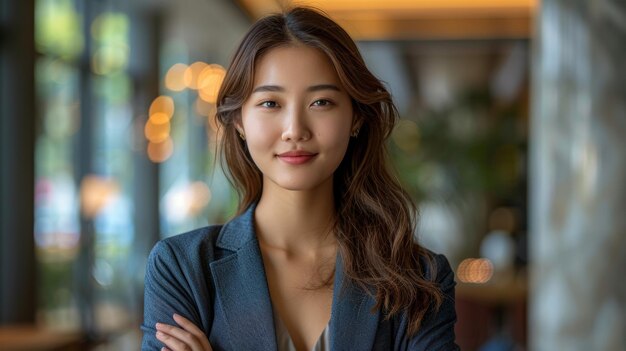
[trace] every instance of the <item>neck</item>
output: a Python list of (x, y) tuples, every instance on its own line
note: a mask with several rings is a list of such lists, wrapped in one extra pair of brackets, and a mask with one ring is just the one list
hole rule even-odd
[(336, 244), (331, 225), (335, 215), (335, 211), (331, 179), (313, 190), (299, 191), (292, 191), (279, 188), (273, 184), (264, 184), (263, 193), (255, 210), (255, 223), (257, 235), (262, 244), (292, 253), (316, 253)]

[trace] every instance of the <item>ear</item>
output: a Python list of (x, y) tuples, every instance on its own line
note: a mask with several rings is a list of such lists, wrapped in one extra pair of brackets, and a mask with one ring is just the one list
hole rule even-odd
[(245, 132), (242, 124), (240, 119), (238, 119), (238, 120), (234, 122), (234, 125), (237, 133), (241, 139), (241, 140), (245, 141), (246, 139)]
[(243, 123), (242, 125), (241, 120), (239, 117), (234, 123), (234, 125), (237, 131), (240, 135), (244, 133)]

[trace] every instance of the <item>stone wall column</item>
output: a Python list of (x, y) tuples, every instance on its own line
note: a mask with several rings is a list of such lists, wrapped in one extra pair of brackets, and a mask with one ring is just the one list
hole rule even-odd
[(626, 3), (622, 0), (543, 0), (538, 16), (533, 68), (533, 107), (531, 129), (531, 167), (530, 184), (531, 216), (531, 289), (529, 319), (530, 350), (626, 350)]

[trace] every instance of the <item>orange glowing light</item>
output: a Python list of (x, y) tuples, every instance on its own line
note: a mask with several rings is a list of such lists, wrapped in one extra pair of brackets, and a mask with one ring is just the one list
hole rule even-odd
[(207, 206), (211, 199), (212, 194), (208, 186), (204, 182), (198, 181), (193, 183), (189, 187), (189, 192), (191, 195), (190, 209), (189, 209), (192, 214), (196, 214), (200, 212), (203, 208)]
[(153, 123), (152, 119), (149, 119), (146, 123), (144, 130), (145, 137), (150, 141), (154, 143), (158, 143), (162, 142), (168, 138), (170, 133), (170, 123), (163, 123), (157, 124)]
[(221, 66), (216, 64), (211, 64), (204, 69), (201, 73), (198, 79), (198, 92), (201, 98), (206, 101), (213, 104), (216, 103), (217, 98), (218, 94), (226, 73), (225, 69)]
[(154, 99), (149, 109), (149, 115), (151, 116), (157, 113), (165, 114), (169, 118), (173, 117), (174, 110), (174, 102), (172, 98), (168, 96), (161, 95)]
[(153, 114), (151, 114), (149, 118), (151, 123), (156, 124), (160, 124), (169, 123), (170, 118), (167, 114), (159, 112)]
[(457, 275), (458, 279), (462, 282), (469, 283), (474, 283), (478, 284), (485, 283), (489, 281), (493, 275), (494, 269), (493, 264), (488, 259), (480, 258), (479, 259), (473, 258), (469, 258), (462, 261), (459, 265), (457, 271)]
[(181, 63), (177, 63), (170, 68), (166, 74), (165, 81), (165, 85), (169, 90), (176, 91), (180, 91), (184, 90), (187, 86), (184, 79), (185, 73), (188, 67), (187, 65)]
[(81, 180), (80, 190), (81, 210), (84, 216), (90, 218), (94, 218), (107, 204), (119, 191), (119, 185), (113, 180), (94, 175), (87, 175)]
[(158, 143), (152, 142), (149, 143), (147, 149), (148, 158), (153, 162), (160, 163), (165, 161), (172, 155), (174, 147), (173, 140), (169, 137), (163, 141)]
[(208, 65), (203, 62), (199, 61), (195, 62), (188, 67), (187, 68), (184, 73), (184, 82), (186, 86), (192, 89), (198, 89), (198, 79), (201, 73)]

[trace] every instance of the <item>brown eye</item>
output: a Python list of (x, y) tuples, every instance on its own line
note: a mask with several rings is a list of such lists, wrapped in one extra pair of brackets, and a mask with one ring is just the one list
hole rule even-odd
[(328, 106), (332, 104), (331, 101), (324, 99), (320, 99), (315, 101), (312, 103), (312, 106), (316, 106), (321, 107)]
[(259, 106), (269, 108), (274, 108), (278, 106), (276, 102), (274, 101), (265, 101), (261, 103), (260, 102)]

